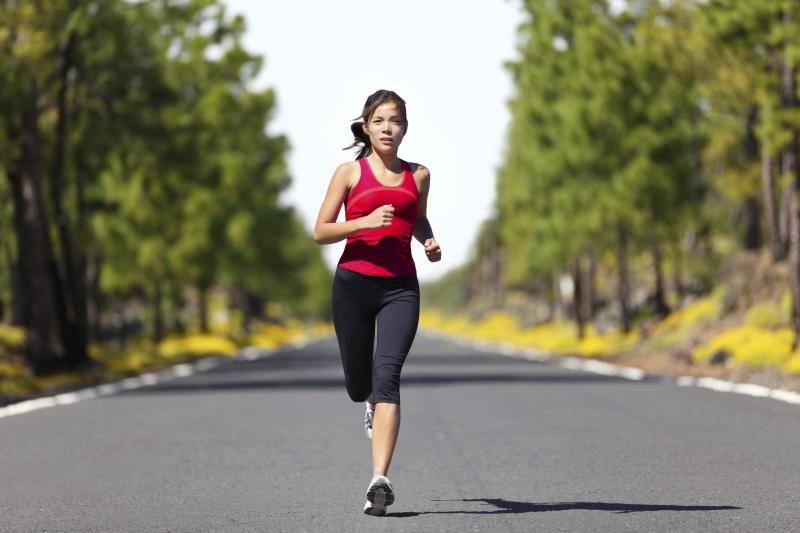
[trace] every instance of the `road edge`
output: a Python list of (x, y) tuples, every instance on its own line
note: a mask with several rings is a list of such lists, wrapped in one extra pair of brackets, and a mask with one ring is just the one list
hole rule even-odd
[(510, 343), (483, 341), (420, 327), (419, 333), (432, 339), (443, 339), (460, 346), (535, 361), (552, 363), (562, 368), (618, 377), (641, 382), (646, 379), (673, 384), (683, 387), (694, 386), (720, 392), (727, 392), (759, 398), (767, 398), (800, 406), (800, 394), (789, 390), (770, 388), (758, 384), (733, 382), (710, 377), (677, 376), (649, 373), (637, 367), (622, 366), (591, 358), (555, 355), (541, 350), (516, 346)]
[(0, 418), (21, 414), (45, 408), (75, 403), (81, 401), (115, 394), (122, 391), (148, 386), (206, 371), (216, 367), (223, 363), (231, 361), (250, 361), (268, 357), (278, 352), (303, 348), (309, 344), (327, 338), (327, 335), (315, 335), (289, 342), (278, 347), (268, 348), (245, 347), (239, 350), (232, 356), (213, 355), (200, 358), (191, 362), (178, 364), (155, 372), (149, 372), (117, 381), (57, 394), (25, 400), (0, 407)]

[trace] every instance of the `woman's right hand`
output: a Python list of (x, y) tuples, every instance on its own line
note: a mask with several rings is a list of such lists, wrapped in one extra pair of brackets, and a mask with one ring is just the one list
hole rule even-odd
[(386, 204), (379, 207), (368, 215), (362, 218), (364, 229), (375, 229), (391, 225), (393, 219), (394, 207), (390, 204)]

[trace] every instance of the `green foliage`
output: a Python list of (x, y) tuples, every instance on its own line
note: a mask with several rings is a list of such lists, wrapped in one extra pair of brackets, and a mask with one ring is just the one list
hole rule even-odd
[(468, 286), (468, 277), (471, 267), (471, 263), (452, 270), (448, 272), (436, 281), (422, 284), (421, 289), (422, 298), (421, 303), (424, 309), (434, 308), (448, 313), (463, 310), (469, 299)]
[(774, 329), (789, 327), (789, 315), (779, 304), (772, 302), (763, 302), (753, 306), (749, 309), (745, 318), (745, 325), (763, 329)]
[(512, 115), (508, 150), (498, 178), (497, 199), (499, 226), (505, 250), (509, 251), (506, 280), (511, 283), (566, 268), (578, 255), (590, 249), (599, 254), (616, 245), (617, 227), (621, 224), (633, 232), (634, 241), (644, 245), (656, 240), (675, 239), (682, 227), (686, 227), (703, 193), (696, 185), (695, 157), (703, 139), (695, 126), (701, 114), (695, 81), (697, 66), (692, 59), (697, 42), (684, 27), (688, 14), (677, 7), (671, 10), (650, 5), (638, 15), (612, 15), (605, 2), (584, 1), (564, 3), (533, 1), (525, 3), (530, 19), (522, 25), (518, 60), (509, 64), (517, 91), (509, 105)]
[(277, 106), (274, 89), (250, 89), (265, 60), (243, 48), (244, 19), (229, 15), (220, 0), (164, 0), (134, 3), (121, 0), (78, 2), (55, 0), (46, 3), (22, 2), (0, 3), (0, 103), (0, 300), (10, 299), (11, 266), (17, 259), (11, 221), (13, 203), (5, 179), (19, 157), (21, 114), (31, 84), (36, 82), (41, 90), (39, 128), (42, 139), (41, 164), (45, 191), (51, 186), (59, 83), (50, 83), (67, 64), (66, 87), (67, 114), (63, 196), (68, 228), (81, 257), (89, 258), (99, 271), (99, 292), (103, 307), (121, 306), (131, 296), (147, 295), (151, 307), (141, 318), (155, 318), (156, 297), (169, 324), (183, 312), (182, 291), (188, 287), (204, 291), (216, 286), (238, 287), (268, 302), (285, 302), (298, 314), (322, 316), (327, 312), (329, 275), (319, 250), (302, 226), (294, 210), (280, 203), (280, 195), (291, 183), (285, 159), (290, 145), (285, 136), (266, 133)]

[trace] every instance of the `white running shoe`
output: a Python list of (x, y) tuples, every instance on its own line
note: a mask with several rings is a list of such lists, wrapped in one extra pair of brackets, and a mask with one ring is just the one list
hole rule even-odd
[[(367, 504), (364, 509), (364, 513), (376, 516), (384, 516), (386, 512), (386, 507), (392, 504), (395, 498), (392, 484), (387, 477), (380, 474), (376, 474), (371, 482), (366, 494), (367, 500)], [(368, 504), (372, 504), (371, 508)]]
[(366, 434), (368, 439), (372, 439), (372, 432), (374, 413), (374, 404), (371, 409), (369, 401), (365, 402), (366, 406), (366, 411), (364, 417), (364, 425)]
[(365, 505), (363, 510), (364, 514), (375, 516), (385, 516), (386, 512), (385, 507), (376, 507), (372, 502), (368, 501), (365, 504)]

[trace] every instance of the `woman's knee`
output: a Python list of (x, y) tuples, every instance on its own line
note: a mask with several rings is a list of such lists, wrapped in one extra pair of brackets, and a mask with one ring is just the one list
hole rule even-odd
[(348, 384), (346, 388), (347, 388), (347, 392), (352, 401), (357, 402), (363, 402), (367, 400), (372, 392), (370, 387), (367, 387), (363, 385), (354, 385)]

